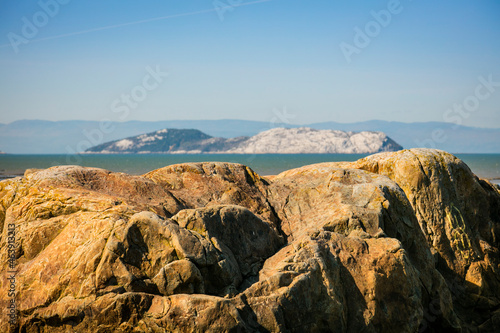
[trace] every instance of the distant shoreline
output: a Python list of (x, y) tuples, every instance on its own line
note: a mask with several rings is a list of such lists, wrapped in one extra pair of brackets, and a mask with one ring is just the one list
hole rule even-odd
[[(99, 168), (115, 172), (121, 172), (133, 175), (142, 175), (154, 170), (175, 164), (209, 162), (227, 162), (243, 164), (262, 176), (276, 175), (284, 171), (312, 164), (334, 162), (353, 162), (370, 155), (367, 154), (112, 154), (108, 155), (100, 154), (89, 154), (75, 155), (55, 154), (23, 155), (7, 154), (0, 156), (0, 180), (23, 176), (26, 169), (46, 169), (52, 166), (61, 165), (76, 165)], [(493, 183), (500, 184), (500, 154), (452, 154), (467, 164), (474, 174)]]
[(24, 176), (24, 172), (20, 173), (16, 173), (18, 172), (14, 173), (10, 173), (4, 174), (5, 173), (0, 173), (0, 181), (2, 180), (16, 178), (14, 177)]

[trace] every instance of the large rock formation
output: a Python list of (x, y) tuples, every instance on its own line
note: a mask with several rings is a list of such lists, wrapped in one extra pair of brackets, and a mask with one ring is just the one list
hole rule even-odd
[(267, 153), (276, 154), (299, 154), (322, 153), (367, 154), (379, 152), (394, 151), (402, 149), (402, 147), (383, 132), (379, 132), (367, 131), (357, 132), (333, 130), (321, 130), (305, 127), (299, 128), (275, 128), (262, 132), (228, 148), (225, 152), (230, 153), (259, 154)]
[(500, 190), (488, 182), (477, 178), (462, 161), (442, 151), (414, 149), (393, 153), (382, 153), (351, 163), (324, 163), (287, 171), (274, 177), (261, 177), (244, 165), (227, 163), (191, 163), (165, 167), (139, 177), (92, 168), (69, 166), (27, 171), (24, 176), (0, 182), (0, 275), (0, 332), (13, 332), (372, 332), (492, 332), (500, 330), (500, 259), (499, 255), (500, 219)]
[(500, 232), (500, 211), (499, 188), (485, 180), (478, 179), (462, 161), (452, 155), (431, 150), (413, 149), (390, 154), (377, 154), (355, 162), (353, 166), (387, 176), (394, 181), (403, 189), (413, 208), (416, 216), (436, 261), (436, 267), (446, 279), (454, 297), (454, 309), (464, 321), (464, 325), (472, 330), (477, 327), (482, 328), (500, 330), (500, 254), (499, 250)]

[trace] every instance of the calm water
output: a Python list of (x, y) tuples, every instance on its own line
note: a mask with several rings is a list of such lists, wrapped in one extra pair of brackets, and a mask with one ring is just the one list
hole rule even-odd
[[(262, 175), (278, 174), (282, 171), (310, 164), (324, 162), (353, 161), (368, 155), (354, 154), (296, 154), (284, 155), (278, 154), (258, 155), (225, 154), (203, 155), (205, 154), (172, 155), (150, 154), (104, 155), (0, 155), (0, 178), (23, 174), (27, 168), (46, 168), (57, 165), (78, 165), (103, 168), (109, 170), (139, 175), (155, 169), (174, 164), (188, 162), (221, 161), (241, 163), (250, 166), (253, 170)], [(480, 177), (491, 179), (500, 184), (500, 154), (455, 154), (461, 159)]]

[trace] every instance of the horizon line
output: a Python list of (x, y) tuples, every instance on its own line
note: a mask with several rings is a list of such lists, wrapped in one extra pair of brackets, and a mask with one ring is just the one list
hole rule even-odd
[[(460, 125), (451, 122), (435, 121), (418, 121), (410, 122), (376, 119), (369, 119), (371, 120), (366, 120), (354, 122), (338, 122), (333, 120), (316, 122), (304, 124), (299, 124), (279, 122), (273, 122), (273, 124), (291, 126), (295, 127), (316, 125), (328, 123), (335, 123), (341, 125), (350, 125), (374, 122), (396, 123), (403, 124), (439, 124), (452, 125), (457, 127), (466, 128), (500, 130), (500, 127), (484, 127)], [(269, 123), (271, 121), (228, 118), (222, 118), (220, 119), (183, 119), (161, 120), (138, 120), (116, 121), (110, 120), (108, 121), (114, 124), (124, 124), (132, 122), (147, 123), (172, 122), (206, 122), (229, 121), (254, 122), (261, 123)], [(19, 122), (46, 122), (50, 123), (67, 122), (96, 122), (98, 123), (104, 120), (89, 120), (77, 119), (57, 120), (35, 119), (19, 119), (6, 123), (0, 123), (0, 125), (10, 125)]]

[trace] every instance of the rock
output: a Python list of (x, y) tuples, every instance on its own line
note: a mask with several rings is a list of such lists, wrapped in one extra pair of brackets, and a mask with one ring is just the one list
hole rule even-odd
[(446, 277), (454, 296), (455, 306), (467, 323), (478, 322), (473, 326), (486, 324), (491, 329), (493, 324), (489, 310), (494, 309), (500, 305), (500, 253), (499, 249), (500, 229), (500, 195), (494, 185), (485, 180), (478, 179), (462, 161), (450, 154), (442, 151), (426, 149), (413, 149), (392, 153), (385, 153), (373, 155), (350, 164), (343, 164), (344, 167), (355, 167), (390, 177), (401, 186), (413, 207), (421, 228), (437, 260), (437, 269)]
[(181, 211), (171, 219), (178, 223), (180, 227), (197, 232), (202, 236), (210, 240), (220, 251), (229, 253), (239, 268), (241, 275), (245, 278), (252, 276), (258, 276), (260, 268), (265, 260), (276, 252), (283, 244), (283, 238), (279, 236), (277, 231), (272, 224), (264, 222), (248, 210), (238, 206), (212, 206), (207, 208), (195, 209), (188, 209)]
[[(88, 303), (106, 299), (107, 295), (125, 295), (146, 294), (149, 301), (155, 294), (167, 296), (182, 293), (204, 293), (222, 296), (234, 294), (247, 279), (255, 279), (265, 259), (275, 253), (283, 242), (272, 223), (263, 221), (248, 210), (239, 206), (214, 206), (200, 210), (185, 210), (174, 220), (165, 219), (165, 212), (175, 212), (183, 205), (168, 190), (146, 178), (115, 174), (103, 170), (75, 167), (58, 167), (27, 174), (26, 178), (1, 182), (2, 225), (16, 224), (16, 306), (20, 313), (34, 313), (38, 316), (21, 317), (19, 329), (31, 330), (41, 325), (48, 331), (68, 323), (91, 330), (106, 329), (107, 319), (96, 326), (87, 318), (89, 314), (80, 299)], [(115, 296), (112, 307), (126, 307), (130, 299)], [(4, 236), (0, 254), (3, 263), (7, 262), (8, 252)], [(124, 319), (119, 312), (112, 327), (116, 330)], [(45, 309), (48, 305), (58, 320), (48, 319)], [(240, 236), (238, 246), (231, 242), (233, 234)], [(0, 288), (7, 296), (7, 282), (3, 280)], [(66, 318), (60, 311), (77, 314)], [(203, 235), (197, 232), (205, 223)], [(256, 250), (264, 257), (248, 252)], [(178, 226), (186, 221), (186, 228)], [(58, 305), (63, 298), (65, 306)], [(237, 262), (236, 257), (241, 258), (241, 265)]]
[[(440, 311), (442, 325), (446, 327), (458, 327), (458, 321), (452, 308), (446, 305), (451, 298), (442, 277), (434, 268), (434, 262), (428, 245), (416, 219), (413, 210), (404, 193), (398, 185), (386, 177), (360, 170), (338, 168), (336, 164), (326, 163), (287, 171), (275, 177), (269, 187), (270, 201), (281, 220), (287, 223), (282, 228), (293, 248), (300, 249), (312, 242), (310, 238), (321, 230), (320, 236), (314, 236), (314, 246), (325, 238), (334, 243), (343, 242), (350, 245), (327, 249), (328, 256), (335, 258), (344, 273), (342, 281), (356, 281), (342, 297), (348, 299), (362, 284), (366, 289), (359, 292), (362, 297), (352, 300), (351, 317), (356, 309), (367, 309), (351, 322), (361, 322), (372, 331), (415, 331), (423, 320), (423, 308), (427, 307), (429, 299), (436, 298), (443, 304)], [(329, 325), (320, 329), (311, 324), (323, 321), (314, 314), (320, 312), (319, 308), (304, 317), (312, 320), (310, 326), (298, 322), (292, 327), (303, 327), (304, 331), (323, 330), (333, 327), (340, 330), (362, 330), (363, 326), (352, 326), (348, 329)], [(390, 309), (386, 303), (388, 299), (371, 295), (381, 285), (384, 278), (391, 280), (378, 295), (395, 295)], [(280, 271), (273, 271), (267, 267), (282, 267), (273, 256), (266, 263), (261, 273), (266, 277), (273, 276), (267, 270), (279, 275)], [(403, 298), (409, 307), (404, 322), (398, 322), (397, 316), (401, 314), (401, 305)], [(319, 279), (314, 285), (323, 285), (327, 291), (333, 283)], [(303, 262), (304, 259), (287, 258), (284, 265), (290, 270), (290, 262)], [(371, 264), (384, 262), (381, 268)], [(380, 311), (386, 314), (379, 318)], [(394, 326), (384, 324), (390, 321)], [(317, 299), (310, 304), (321, 302)], [(415, 316), (410, 320), (410, 312)], [(306, 307), (302, 304), (296, 308)], [(368, 258), (362, 261), (365, 254)], [(289, 316), (296, 318), (297, 314)]]
[(153, 332), (256, 332), (255, 328), (249, 326), (245, 321), (242, 315), (235, 305), (233, 300), (204, 295), (193, 295), (179, 294), (168, 297), (162, 297), (156, 296), (153, 300), (151, 305), (138, 326), (140, 330), (144, 331), (149, 330)]
[(222, 204), (243, 206), (265, 219), (275, 223), (277, 219), (266, 197), (267, 181), (246, 166), (240, 164), (213, 162), (204, 163), (189, 163), (170, 166), (153, 171), (143, 176), (167, 189), (183, 202), (189, 208), (197, 208)]
[(355, 237), (348, 237), (328, 231), (322, 231), (313, 236), (305, 237), (299, 246), (293, 244), (285, 248), (265, 263), (260, 282), (252, 286), (244, 293), (248, 303), (268, 331), (294, 331), (298, 332), (325, 331), (357, 332), (362, 330), (370, 332), (416, 332), (423, 316), (422, 310), (423, 294), (420, 285), (418, 271), (414, 269), (400, 243), (394, 238), (374, 238), (362, 239)]
[(198, 268), (190, 260), (178, 260), (170, 263), (163, 267), (157, 275), (152, 280), (161, 294), (166, 296), (176, 294), (205, 294), (203, 278)]
[[(350, 163), (324, 163), (290, 170), (273, 177), (262, 178), (245, 165), (226, 163), (188, 163), (158, 169), (143, 176), (134, 176), (97, 169), (69, 166), (29, 171), (24, 176), (0, 182), (0, 295), (0, 307), (6, 309), (14, 299), (17, 314), (16, 325), (10, 325), (8, 316), (0, 316), (0, 331), (5, 332), (287, 332), (412, 332), (423, 331), (492, 332), (500, 330), (498, 252), (500, 192), (491, 184), (474, 176), (463, 162), (444, 152), (417, 149), (375, 155)], [(12, 281), (12, 266), (15, 270), (15, 297), (8, 296)]]

